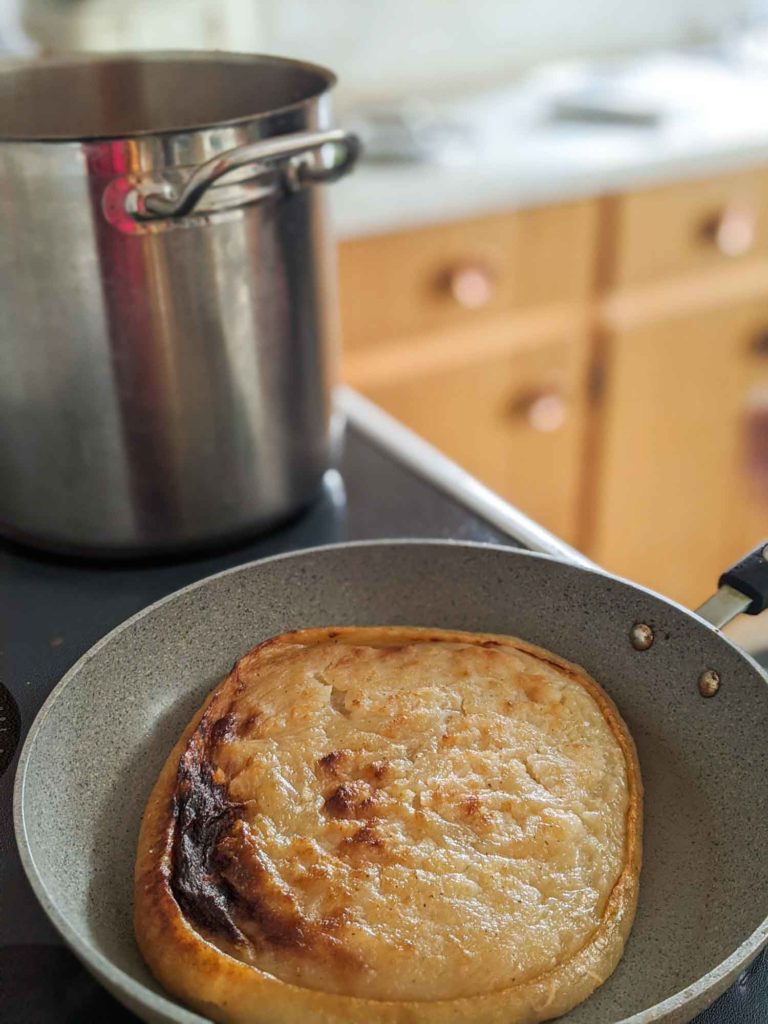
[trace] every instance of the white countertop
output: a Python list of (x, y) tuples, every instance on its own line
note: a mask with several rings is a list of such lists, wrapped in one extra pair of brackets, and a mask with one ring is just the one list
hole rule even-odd
[[(538, 73), (524, 84), (454, 103), (445, 103), (437, 112), (465, 125), (466, 137), (446, 143), (428, 162), (389, 164), (362, 163), (351, 177), (331, 188), (336, 233), (343, 238), (379, 233), (518, 207), (539, 205), (670, 181), (704, 176), (768, 163), (768, 69), (736, 69), (711, 59), (663, 55), (597, 78), (593, 72), (574, 66)], [(551, 117), (556, 102), (601, 95), (632, 109), (651, 109), (658, 120), (654, 124), (633, 126), (576, 122)]]

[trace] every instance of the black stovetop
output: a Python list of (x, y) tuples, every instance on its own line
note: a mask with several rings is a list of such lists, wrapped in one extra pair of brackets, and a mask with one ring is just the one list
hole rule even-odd
[[(92, 564), (70, 561), (0, 544), (0, 619), (2, 634), (0, 701), (0, 1023), (9, 1024), (135, 1024), (136, 1018), (108, 996), (63, 946), (29, 888), (16, 851), (11, 820), (12, 785), (18, 751), (15, 740), (24, 736), (42, 702), (63, 673), (98, 639), (124, 619), (163, 596), (211, 573), (268, 555), (343, 540), (409, 536), (438, 537), (513, 544), (510, 539), (349, 430), (339, 478), (332, 475), (316, 503), (304, 515), (279, 530), (246, 545), (212, 555), (139, 564)], [(697, 1024), (768, 1024), (768, 955), (763, 955), (723, 998), (697, 1020)]]

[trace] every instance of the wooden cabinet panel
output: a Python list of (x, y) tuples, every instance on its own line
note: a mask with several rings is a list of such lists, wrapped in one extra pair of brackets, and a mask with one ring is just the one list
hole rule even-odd
[(573, 333), (528, 344), (526, 339), (515, 338), (515, 325), (510, 323), (506, 350), (498, 343), (483, 351), (468, 332), (464, 361), (436, 362), (413, 373), (406, 358), (388, 374), (377, 373), (368, 384), (362, 374), (353, 381), (361, 391), (457, 461), (492, 488), (564, 538), (576, 542), (578, 533), (581, 448), (585, 416), (584, 379), (585, 346), (583, 337)]
[[(721, 569), (768, 533), (768, 298), (768, 222), (768, 171), (755, 170), (601, 199), (510, 213), (343, 243), (339, 252), (345, 379), (438, 446), (499, 493), (611, 569), (693, 605), (709, 594)], [(586, 393), (587, 364), (599, 355), (603, 398), (588, 408)]]
[(609, 244), (603, 256), (605, 277), (609, 285), (621, 287), (741, 262), (768, 253), (768, 174), (761, 169), (702, 181), (691, 181), (607, 199), (605, 214), (609, 219)]
[(470, 326), (487, 315), (495, 315), (527, 305), (583, 301), (592, 284), (592, 252), (597, 223), (597, 202), (583, 202), (503, 214), (472, 220), (347, 241), (339, 246), (339, 264), (341, 315), (344, 346), (347, 351), (402, 337), (457, 326)]
[(768, 301), (752, 301), (640, 325), (616, 334), (607, 341), (608, 383), (600, 429), (599, 483), (594, 498), (591, 555), (605, 567), (646, 584), (689, 605), (697, 604), (712, 591), (720, 571), (768, 532)]

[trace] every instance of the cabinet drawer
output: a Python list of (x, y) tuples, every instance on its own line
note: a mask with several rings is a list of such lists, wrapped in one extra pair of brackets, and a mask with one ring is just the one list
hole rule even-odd
[(516, 307), (557, 302), (576, 302), (586, 297), (592, 282), (592, 262), (597, 212), (597, 204), (591, 201), (517, 212), (343, 242), (339, 251), (341, 312), (344, 346), (348, 350), (452, 325), (469, 324), (487, 314), (497, 314)]
[(607, 269), (608, 283), (620, 286), (662, 279), (667, 276), (734, 264), (765, 253), (768, 242), (768, 169), (641, 191), (607, 200), (608, 214), (614, 213), (610, 234), (614, 248), (613, 266)]
[(506, 351), (501, 346), (485, 353), (472, 351), (461, 366), (451, 363), (415, 372), (403, 363), (400, 375), (379, 376), (368, 383), (361, 377), (354, 382), (360, 390), (510, 501), (564, 538), (578, 542), (580, 477), (586, 406), (584, 338), (574, 332), (529, 344), (511, 335)]

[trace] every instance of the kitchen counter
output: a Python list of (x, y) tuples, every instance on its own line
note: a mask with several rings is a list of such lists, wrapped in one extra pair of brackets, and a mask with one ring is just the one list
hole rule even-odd
[[(756, 69), (725, 61), (722, 57), (664, 54), (596, 71), (580, 64), (541, 70), (519, 85), (453, 101), (435, 102), (412, 118), (414, 136), (442, 127), (443, 140), (421, 161), (364, 162), (346, 182), (329, 191), (337, 234), (343, 239), (515, 208), (548, 204), (683, 179), (715, 175), (768, 162), (768, 66)], [(356, 120), (341, 114), (342, 124)]]

